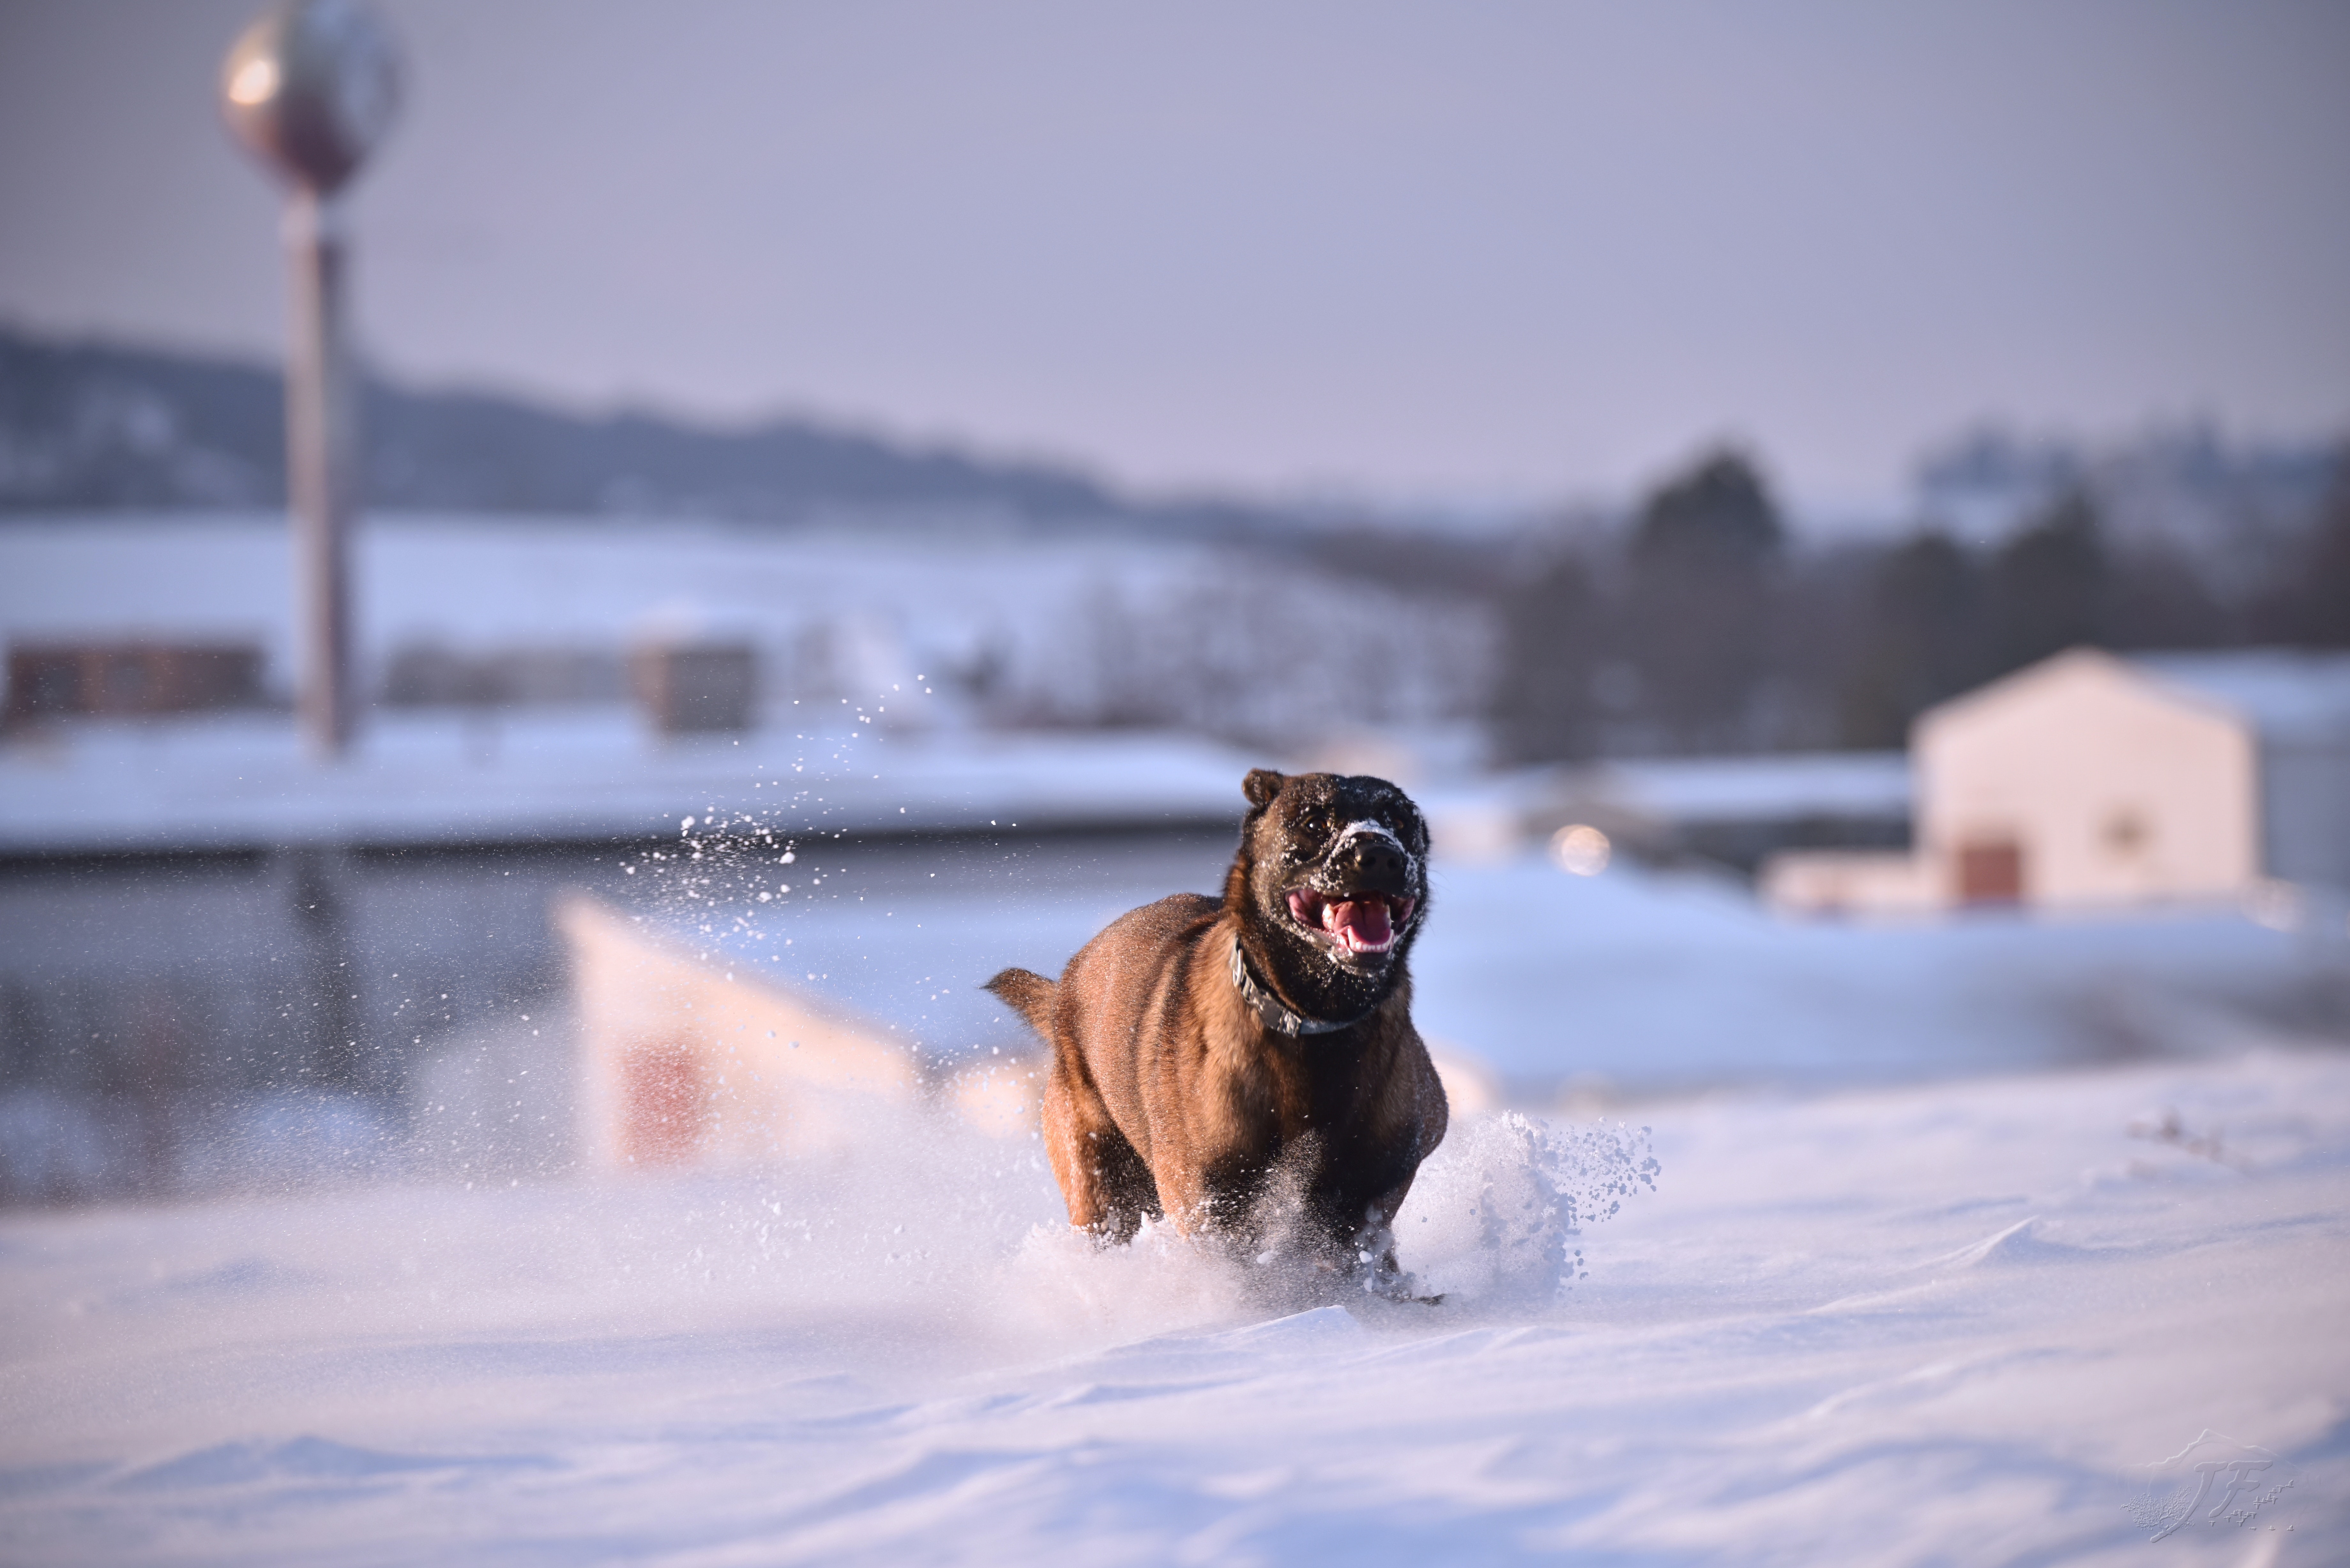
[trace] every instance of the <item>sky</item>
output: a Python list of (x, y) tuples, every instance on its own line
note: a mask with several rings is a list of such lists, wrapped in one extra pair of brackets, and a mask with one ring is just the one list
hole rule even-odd
[[(515, 390), (585, 409), (635, 404), (727, 422), (792, 412), (926, 440), (1080, 462), (1128, 486), (1482, 502), (1625, 493), (1723, 438), (1748, 443), (1791, 497), (1825, 510), (1896, 506), (1919, 452), (1980, 421), (2100, 440), (2190, 418), (2254, 439), (2303, 439), (2350, 425), (2350, 8), (2321, 3), (1602, 4), (1475, 4), (865, 0), (856, 5), (380, 0), (410, 61), (404, 118), (354, 191), (361, 334), (376, 363), (410, 382)], [(281, 344), (276, 193), (220, 128), (216, 67), (250, 0), (0, 1), (0, 321), (264, 356)]]

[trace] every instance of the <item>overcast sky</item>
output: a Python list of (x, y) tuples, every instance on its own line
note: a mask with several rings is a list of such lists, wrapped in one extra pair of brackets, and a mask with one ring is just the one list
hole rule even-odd
[[(2350, 5), (2256, 3), (1444, 5), (841, 0), (837, 5), (384, 0), (411, 63), (405, 119), (355, 193), (366, 344), (397, 375), (732, 418), (784, 410), (1090, 463), (1125, 483), (1486, 498), (1621, 493), (1721, 435), (1749, 441), (1797, 498), (1828, 507), (1892, 504), (1919, 448), (1980, 419), (2100, 436), (2199, 414), (2242, 434), (2293, 437), (2350, 426)], [(214, 73), (250, 0), (0, 0), (0, 315), (25, 325), (268, 354), (280, 340), (275, 194), (218, 129)]]

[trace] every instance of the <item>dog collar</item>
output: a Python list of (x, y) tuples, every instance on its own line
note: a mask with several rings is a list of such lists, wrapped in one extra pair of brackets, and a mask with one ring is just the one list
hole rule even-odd
[(1360, 1023), (1378, 1010), (1378, 1004), (1351, 1019), (1335, 1022), (1307, 1017), (1287, 1007), (1254, 977), (1248, 965), (1240, 942), (1236, 938), (1232, 944), (1231, 972), (1232, 984), (1266, 1028), (1292, 1037), (1336, 1033)]

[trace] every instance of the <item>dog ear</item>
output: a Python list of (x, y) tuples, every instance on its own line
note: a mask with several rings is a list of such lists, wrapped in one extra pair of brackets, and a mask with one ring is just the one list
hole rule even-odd
[(1243, 784), (1243, 793), (1253, 806), (1261, 808), (1270, 804), (1287, 780), (1280, 772), (1258, 767), (1248, 774)]

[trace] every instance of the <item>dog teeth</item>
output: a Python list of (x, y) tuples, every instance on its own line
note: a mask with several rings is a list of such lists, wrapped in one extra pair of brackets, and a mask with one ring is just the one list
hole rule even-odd
[[(1389, 952), (1397, 944), (1401, 929), (1418, 905), (1415, 899), (1368, 891), (1351, 897), (1334, 896), (1302, 887), (1287, 894), (1288, 911), (1300, 925), (1319, 929), (1333, 946), (1346, 953), (1360, 955)], [(1382, 940), (1367, 940), (1357, 924), (1381, 916), (1388, 929)]]

